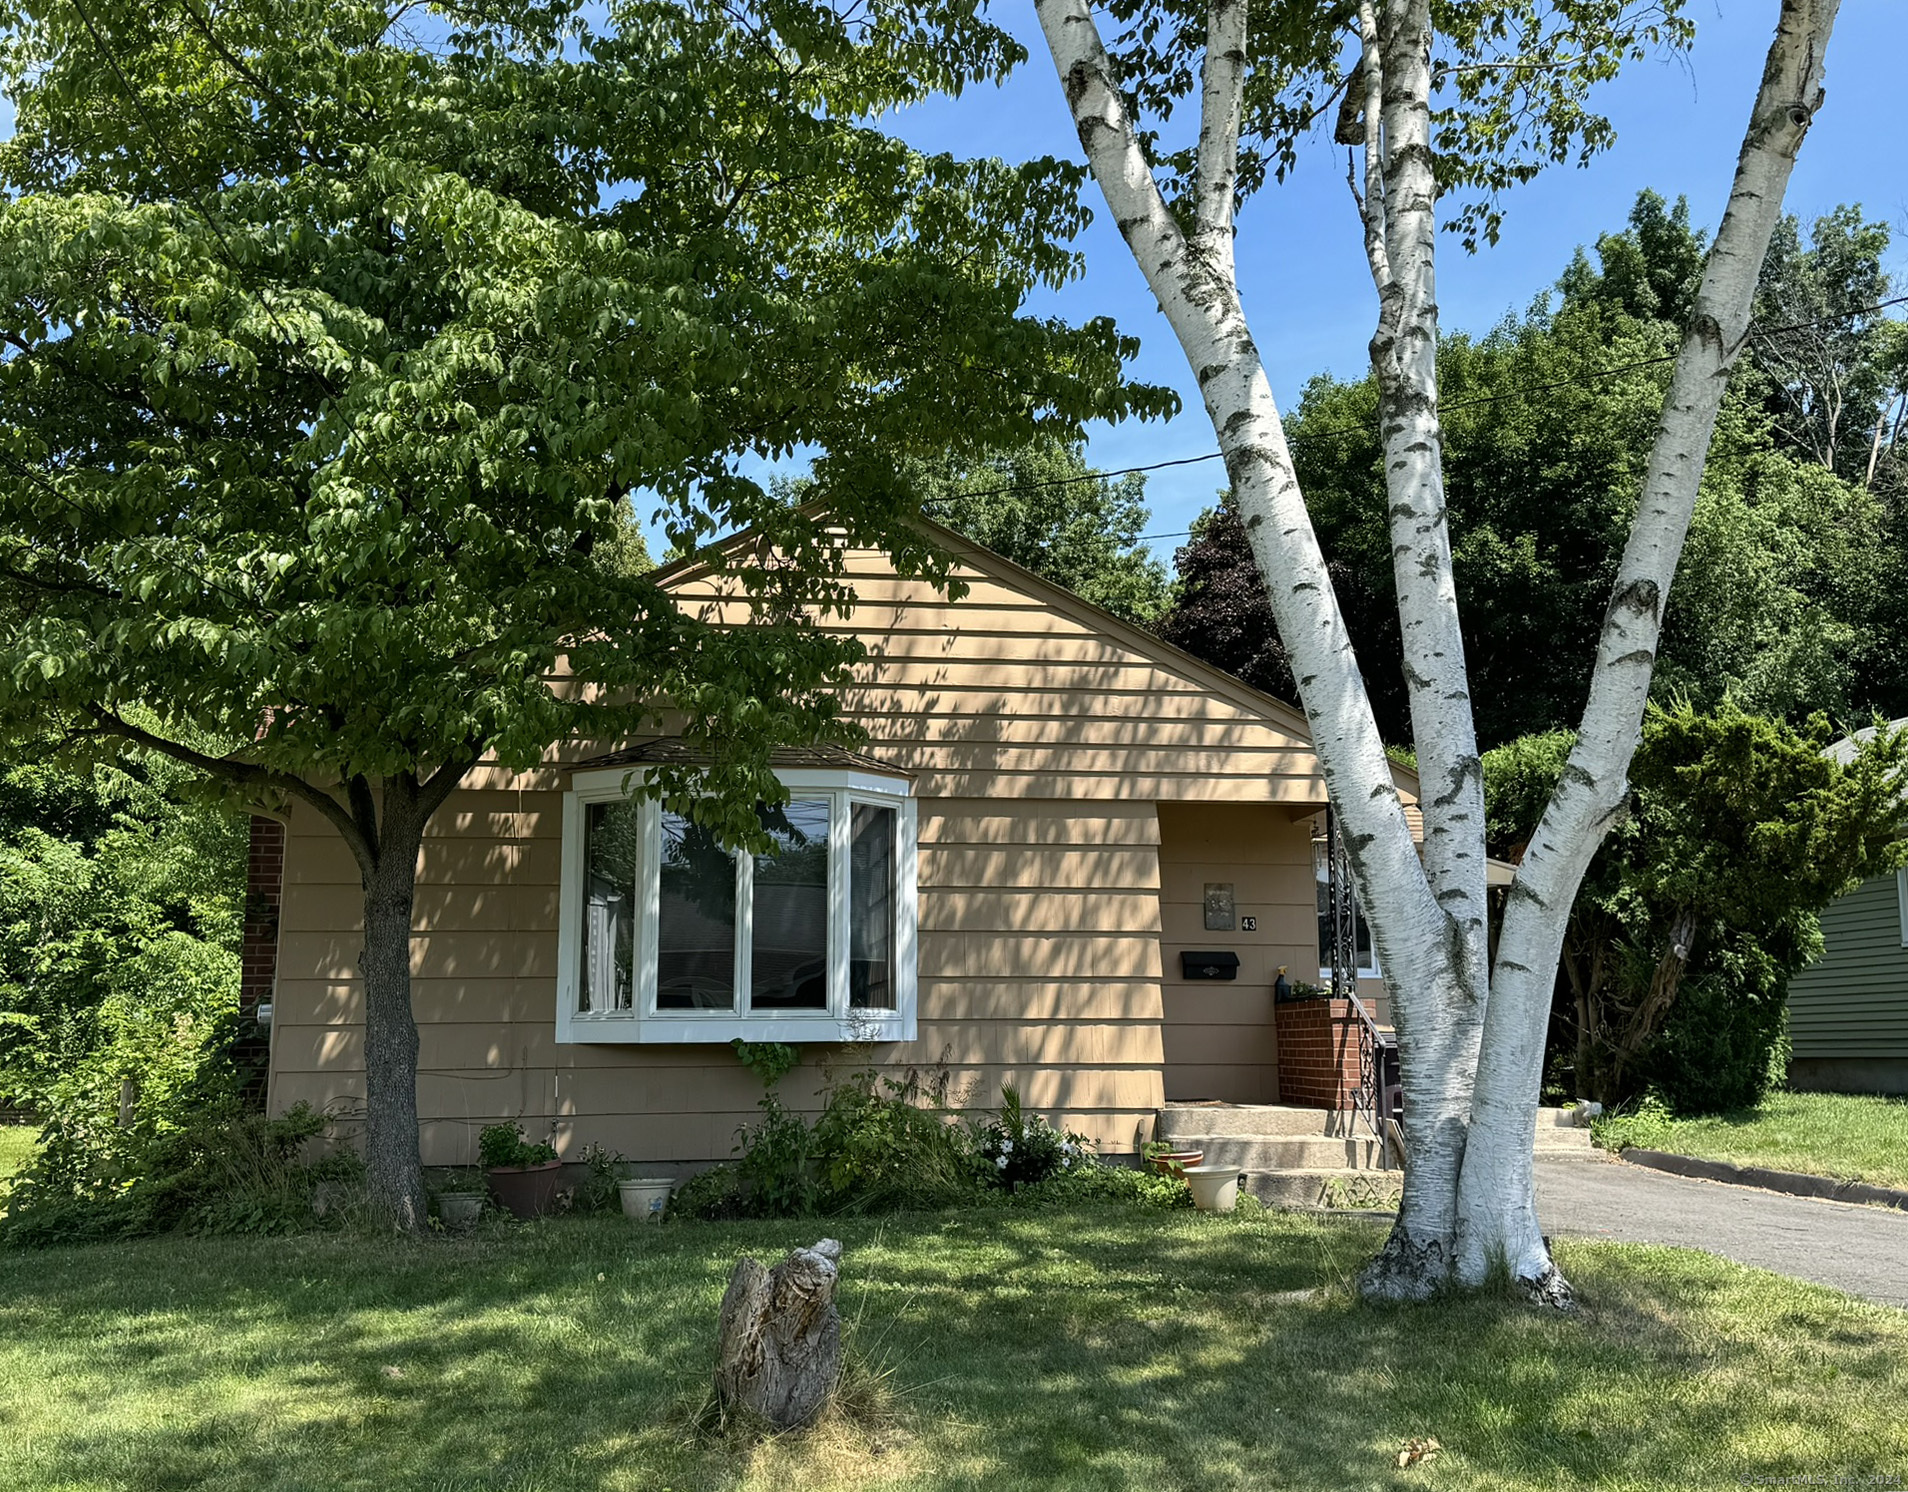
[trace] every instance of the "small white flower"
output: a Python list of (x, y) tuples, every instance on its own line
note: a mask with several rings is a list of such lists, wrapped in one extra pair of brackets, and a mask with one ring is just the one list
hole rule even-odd
[(997, 1169), (1004, 1170), (1008, 1163), (1008, 1157), (1004, 1154), (997, 1157), (995, 1163)]
[(1001, 1150), (1003, 1155), (1011, 1153), (1013, 1147), (1013, 1143), (1011, 1139), (1003, 1139), (1001, 1142)]

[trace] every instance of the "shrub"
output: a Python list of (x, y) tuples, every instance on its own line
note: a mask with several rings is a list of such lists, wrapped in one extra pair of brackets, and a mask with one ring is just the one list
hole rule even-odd
[(1089, 1156), (1013, 1194), (1014, 1206), (1068, 1206), (1083, 1202), (1118, 1202), (1165, 1209), (1190, 1208), (1193, 1204), (1190, 1189), (1184, 1178), (1119, 1165), (1103, 1163)]
[(736, 1162), (700, 1174), (678, 1189), (671, 1208), (674, 1215), (710, 1219), (860, 1213), (945, 1206), (975, 1197), (982, 1187), (966, 1131), (944, 1110), (914, 1103), (908, 1086), (865, 1069), (834, 1083), (826, 1090), (823, 1109), (812, 1124), (787, 1109), (772, 1090), (758, 1101), (763, 1117), (741, 1133)]
[(1025, 1186), (1035, 1185), (1073, 1167), (1086, 1156), (1090, 1142), (1080, 1135), (1055, 1131), (1041, 1115), (1025, 1113), (1018, 1090), (1013, 1085), (1003, 1085), (1001, 1116), (979, 1128), (975, 1136), (975, 1149), (984, 1176), (995, 1185), (1014, 1193)]
[(1724, 966), (1720, 972), (1685, 982), (1662, 1028), (1638, 1056), (1636, 1075), (1678, 1115), (1722, 1113), (1755, 1105), (1769, 1092), (1785, 1085), (1791, 1048), (1787, 1030), (1786, 977), (1770, 977), (1749, 958), (1729, 960), (1725, 953), (1716, 960)]
[(944, 1206), (971, 1197), (977, 1189), (976, 1162), (966, 1132), (944, 1111), (922, 1107), (908, 1100), (904, 1085), (863, 1070), (832, 1088), (810, 1137), (819, 1205), (828, 1212), (863, 1212)]
[(1670, 1108), (1657, 1094), (1647, 1094), (1634, 1108), (1610, 1112), (1592, 1121), (1592, 1133), (1595, 1144), (1614, 1153), (1627, 1148), (1658, 1149), (1667, 1142), (1672, 1132), (1674, 1117)]
[(571, 1208), (585, 1213), (614, 1210), (620, 1207), (619, 1181), (629, 1168), (625, 1156), (598, 1143), (592, 1143), (584, 1148), (577, 1158), (585, 1173), (571, 1195)]
[(285, 1233), (315, 1226), (314, 1195), (321, 1182), (356, 1180), (363, 1163), (348, 1151), (308, 1165), (299, 1158), (306, 1142), (324, 1131), (324, 1118), (304, 1103), (274, 1119), (230, 1108), (202, 1113), (190, 1124), (154, 1137), (134, 1156), (115, 1150), (107, 1161), (78, 1135), (49, 1126), (33, 1163), (12, 1183), (0, 1236), (9, 1246), (26, 1247), (130, 1237), (176, 1230), (211, 1233)]

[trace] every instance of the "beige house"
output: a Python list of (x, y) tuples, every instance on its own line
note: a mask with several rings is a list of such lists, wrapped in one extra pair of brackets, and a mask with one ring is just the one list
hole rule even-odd
[[(789, 752), (777, 764), (793, 800), (771, 823), (777, 854), (735, 857), (656, 805), (630, 802), (625, 788), (670, 742), (558, 750), (536, 771), (479, 770), (435, 818), (421, 860), (413, 950), (414, 1000), (421, 1036), (419, 1103), (427, 1164), (469, 1162), (480, 1125), (508, 1117), (572, 1155), (596, 1141), (643, 1162), (692, 1164), (727, 1157), (761, 1090), (727, 1045), (736, 1038), (801, 1042), (812, 1049), (783, 1090), (799, 1100), (816, 1090), (825, 1065), (949, 1072), (953, 1091), (989, 1105), (1003, 1082), (1017, 1082), (1028, 1104), (1121, 1154), (1139, 1147), (1167, 1099), (1278, 1100), (1272, 985), (1280, 965), (1297, 981), (1321, 978), (1317, 833), (1327, 798), (1302, 714), (938, 527), (969, 593), (954, 603), (864, 551), (849, 557), (860, 604), (848, 624), (870, 648), (843, 706), (868, 732), (861, 750)], [(274, 1113), (302, 1099), (346, 1115), (362, 1095), (359, 888), (352, 857), (328, 825), (301, 807), (284, 830), (282, 884), (254, 888), (278, 904), (275, 957), (250, 961), (251, 990), (271, 1000), (269, 1105)], [(719, 606), (704, 572), (680, 566), (661, 577), (691, 607)]]

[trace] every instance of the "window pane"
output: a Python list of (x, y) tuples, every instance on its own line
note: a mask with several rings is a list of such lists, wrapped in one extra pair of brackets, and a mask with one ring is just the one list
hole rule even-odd
[(851, 807), (850, 886), (850, 1006), (889, 1010), (895, 1009), (894, 948), (896, 909), (895, 849), (896, 809), (856, 802)]
[(751, 961), (751, 1009), (828, 1009), (828, 887), (829, 801), (799, 800), (780, 806), (758, 808), (761, 823), (776, 843), (773, 852), (755, 855)]
[(599, 1013), (632, 1008), (633, 899), (639, 830), (637, 806), (626, 801), (587, 804), (585, 825), (586, 896), (584, 900), (583, 955), (578, 1010)]
[(661, 845), (657, 988), (659, 1010), (734, 1009), (735, 859), (708, 830), (666, 810), (661, 815)]
[[(1332, 966), (1333, 918), (1329, 894), (1329, 870), (1324, 839), (1313, 840), (1321, 972), (1329, 972)], [(1353, 913), (1354, 948), (1360, 975), (1374, 975), (1376, 971), (1370, 929), (1354, 886)]]

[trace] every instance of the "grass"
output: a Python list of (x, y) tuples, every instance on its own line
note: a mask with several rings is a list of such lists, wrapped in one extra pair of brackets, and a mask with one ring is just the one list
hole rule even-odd
[(1881, 1186), (1908, 1187), (1908, 1099), (1852, 1095), (1775, 1092), (1755, 1108), (1719, 1116), (1673, 1120), (1668, 1138), (1655, 1147), (1675, 1153), (1756, 1166), (1866, 1181)]
[[(14, 1492), (413, 1488), (523, 1492), (808, 1488), (1011, 1489), (1549, 1489), (1735, 1486), (1744, 1478), (1820, 1478), (1883, 1486), (1908, 1464), (1908, 1315), (1690, 1252), (1585, 1243), (1559, 1245), (1586, 1308), (1564, 1320), (1494, 1296), (1405, 1309), (1359, 1305), (1347, 1283), (1379, 1238), (1371, 1224), (1254, 1213), (1233, 1218), (1088, 1208), (1062, 1213), (991, 1212), (838, 1221), (852, 1349), (882, 1413), (765, 1441), (701, 1431), (719, 1296), (740, 1253), (768, 1258), (823, 1231), (815, 1223), (633, 1227), (618, 1218), (507, 1225), (465, 1240), (400, 1243), (336, 1234), (265, 1240), (165, 1240), (0, 1256), (0, 1485)], [(1435, 1437), (1445, 1449), (1430, 1463), (1400, 1471), (1395, 1455), (1413, 1437)]]
[(35, 1147), (38, 1131), (34, 1125), (0, 1124), (0, 1189), (4, 1188), (6, 1181), (25, 1166)]

